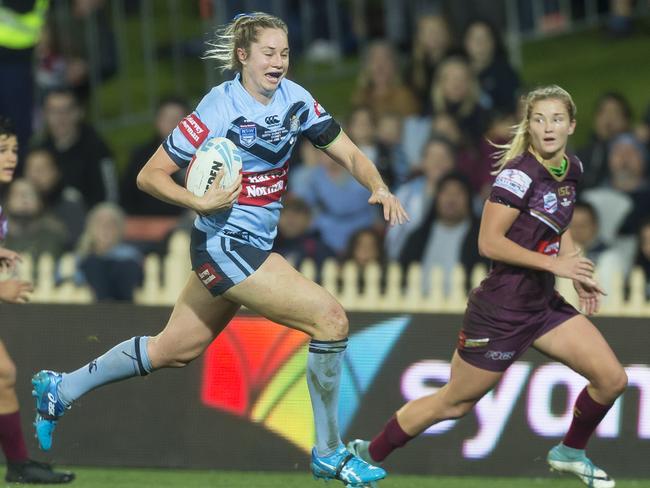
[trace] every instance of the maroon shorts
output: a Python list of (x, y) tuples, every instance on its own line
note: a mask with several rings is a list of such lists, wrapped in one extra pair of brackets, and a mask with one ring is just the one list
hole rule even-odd
[(481, 369), (500, 372), (504, 371), (529, 348), (534, 341), (551, 330), (579, 313), (575, 308), (568, 303), (557, 293), (549, 300), (546, 308), (539, 310), (512, 310), (492, 303), (471, 293), (469, 298), (457, 347), (460, 357), (467, 362)]

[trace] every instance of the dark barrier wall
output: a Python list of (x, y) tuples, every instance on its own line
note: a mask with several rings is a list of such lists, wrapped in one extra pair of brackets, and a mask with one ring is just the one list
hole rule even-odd
[[(305, 378), (306, 336), (252, 316), (239, 315), (201, 357), (184, 370), (171, 370), (113, 385), (87, 395), (60, 421), (50, 459), (58, 464), (146, 466), (272, 470), (306, 470), (314, 435)], [(544, 459), (547, 450), (560, 440), (570, 421), (573, 401), (586, 382), (561, 365), (531, 350), (510, 368), (500, 383), (466, 419), (440, 424), (389, 459), (388, 468), (396, 472), (450, 474), (546, 475)], [(345, 439), (373, 436), (404, 401), (436, 390), (446, 379), (461, 317), (454, 315), (415, 315), (351, 314), (351, 339), (343, 375), (341, 398), (341, 429)], [(18, 389), (26, 431), (31, 433), (32, 409), (29, 382), (32, 372), (42, 368), (69, 371), (84, 364), (113, 345), (132, 336), (156, 333), (168, 319), (169, 309), (118, 305), (68, 306), (45, 305), (1, 306), (0, 314), (1, 337), (18, 366)], [(599, 318), (596, 322), (627, 369), (631, 387), (606, 418), (590, 445), (590, 455), (616, 477), (650, 477), (647, 455), (650, 450), (650, 322), (641, 319)]]

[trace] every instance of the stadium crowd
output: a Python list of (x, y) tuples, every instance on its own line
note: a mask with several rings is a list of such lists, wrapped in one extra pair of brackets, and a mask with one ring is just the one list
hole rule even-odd
[[(340, 122), (351, 138), (376, 165), (385, 181), (402, 202), (412, 219), (404, 226), (388, 228), (375, 209), (367, 204), (369, 193), (339, 166), (303, 138), (292, 160), (288, 188), (274, 249), (298, 266), (307, 258), (321, 265), (326, 259), (353, 260), (362, 268), (369, 263), (399, 261), (405, 268), (414, 261), (423, 264), (422, 290), (429, 291), (431, 267), (442, 267), (447, 286), (456, 263), (470, 271), (482, 259), (476, 245), (480, 212), (494, 177), (491, 172), (499, 146), (509, 140), (511, 127), (518, 118), (518, 98), (526, 90), (496, 28), (486, 20), (470, 20), (462, 30), (454, 29), (443, 15), (419, 15), (410, 47), (396, 46), (384, 38), (370, 42), (361, 56), (356, 88), (349, 98), (350, 113)], [(4, 192), (2, 206), (10, 221), (5, 247), (37, 257), (43, 252), (58, 257), (67, 252), (75, 252), (78, 264), (77, 282), (90, 284), (98, 300), (132, 300), (134, 290), (141, 284), (143, 257), (148, 252), (165, 252), (165, 236), (178, 229), (190, 229), (192, 215), (142, 193), (135, 187), (135, 176), (156, 148), (193, 106), (184, 98), (172, 95), (159, 101), (150, 137), (134, 148), (119, 177), (112, 149), (84, 113), (88, 87), (83, 58), (66, 59), (59, 55), (55, 28), (47, 22), (36, 50), (35, 130), (29, 140), (21, 140), (19, 175)], [(637, 127), (631, 104), (624, 94), (612, 91), (600, 95), (592, 121), (590, 139), (585, 146), (572, 148), (584, 164), (585, 174), (572, 226), (576, 241), (603, 270), (629, 270), (641, 265), (650, 281), (650, 186), (646, 177), (650, 144), (650, 106)], [(108, 77), (116, 67), (108, 61), (101, 74)], [(1, 49), (0, 56), (8, 59), (7, 49)]]

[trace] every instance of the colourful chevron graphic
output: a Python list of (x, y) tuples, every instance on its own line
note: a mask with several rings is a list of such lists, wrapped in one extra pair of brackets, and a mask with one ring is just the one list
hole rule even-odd
[[(306, 377), (306, 369), (309, 337), (303, 333), (279, 325), (260, 317), (236, 317), (205, 352), (203, 370), (201, 400), (207, 406), (228, 412), (260, 424), (291, 442), (306, 452), (310, 452), (315, 440), (315, 433)], [(404, 316), (390, 319), (370, 326), (351, 336), (344, 362), (340, 395), (339, 420), (341, 435), (345, 434), (361, 404), (362, 399), (388, 355), (410, 321), (410, 317)]]

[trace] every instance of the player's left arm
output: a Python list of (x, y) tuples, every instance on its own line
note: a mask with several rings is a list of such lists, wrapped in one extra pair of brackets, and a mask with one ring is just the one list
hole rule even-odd
[(339, 137), (322, 149), (339, 164), (345, 168), (363, 185), (372, 193), (368, 201), (371, 204), (382, 204), (385, 221), (390, 221), (390, 225), (405, 223), (409, 218), (400, 201), (391, 193), (381, 177), (375, 166), (342, 130)]
[[(590, 286), (580, 282), (573, 280), (573, 284), (579, 297), (580, 307), (586, 315), (591, 315), (599, 311), (601, 299), (601, 295), (606, 295), (602, 288), (594, 279), (594, 286)], [(568, 229), (562, 234), (561, 239), (559, 255), (570, 254), (583, 251), (574, 241), (570, 230)]]

